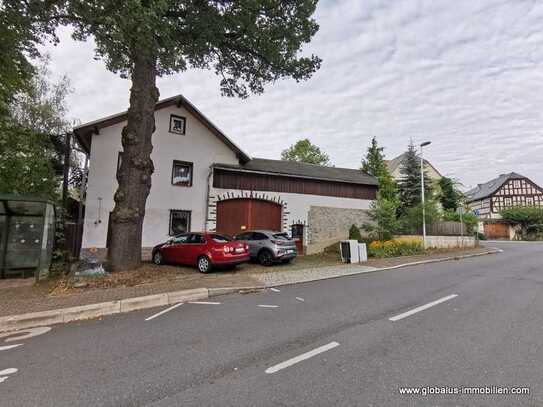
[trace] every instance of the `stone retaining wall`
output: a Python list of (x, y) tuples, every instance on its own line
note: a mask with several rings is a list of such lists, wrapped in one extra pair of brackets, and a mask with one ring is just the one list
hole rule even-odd
[(368, 215), (368, 210), (361, 209), (338, 208), (318, 206), (311, 206), (308, 215), (308, 231), (306, 247), (306, 254), (312, 254), (321, 252), (327, 247), (341, 240), (348, 238), (350, 228), (353, 224), (362, 229), (363, 224), (371, 222)]
[[(476, 241), (474, 237), (468, 236), (426, 236), (426, 247), (429, 248), (441, 249), (454, 248), (471, 248), (476, 246)], [(422, 240), (422, 236), (418, 235), (413, 235), (411, 236), (400, 236), (403, 237), (407, 237)]]
[[(82, 259), (91, 258), (96, 259), (102, 262), (106, 261), (107, 257), (107, 253), (108, 249), (106, 248), (97, 248), (93, 249), (85, 248), (81, 250), (80, 258)], [(153, 247), (142, 247), (142, 261), (151, 261), (152, 251)]]

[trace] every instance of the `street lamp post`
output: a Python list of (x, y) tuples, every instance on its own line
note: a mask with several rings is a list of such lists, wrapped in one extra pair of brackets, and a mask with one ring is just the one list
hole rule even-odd
[(426, 249), (426, 231), (425, 208), (425, 198), (424, 175), (424, 166), (423, 151), (423, 147), (430, 145), (431, 143), (429, 140), (420, 144), (420, 149), (421, 153), (420, 157), (421, 161), (421, 191), (422, 209), (423, 231), (423, 249)]

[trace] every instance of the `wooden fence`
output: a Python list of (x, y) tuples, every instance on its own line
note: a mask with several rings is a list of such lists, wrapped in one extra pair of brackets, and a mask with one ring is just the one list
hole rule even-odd
[(467, 229), (466, 225), (459, 222), (447, 221), (439, 221), (427, 226), (427, 235), (436, 236), (459, 236), (463, 235), (465, 236), (470, 234), (469, 230)]

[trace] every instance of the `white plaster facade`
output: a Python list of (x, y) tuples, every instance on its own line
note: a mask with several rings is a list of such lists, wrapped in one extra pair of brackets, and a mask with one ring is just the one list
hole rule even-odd
[[(203, 230), (205, 226), (207, 206), (206, 198), (208, 177), (211, 165), (215, 162), (234, 164), (238, 163), (235, 153), (185, 109), (172, 106), (155, 111), (156, 130), (153, 136), (153, 147), (152, 157), (155, 169), (153, 174), (151, 191), (147, 200), (142, 243), (144, 247), (150, 247), (167, 239), (169, 231), (169, 214), (171, 209), (191, 210), (191, 229), (196, 230)], [(122, 149), (121, 140), (121, 131), (127, 122), (123, 122), (101, 129), (99, 135), (94, 135), (92, 139), (82, 248), (105, 248), (107, 236), (109, 214), (114, 208), (113, 196), (117, 188), (116, 171), (119, 153)], [(172, 165), (174, 160), (194, 162), (192, 187), (179, 187), (171, 184)], [(169, 133), (169, 120), (171, 114), (187, 117), (185, 135)]]
[[(307, 224), (310, 206), (325, 206), (335, 208), (366, 209), (370, 207), (371, 200), (344, 198), (328, 196), (262, 191), (247, 191), (213, 188), (212, 163), (239, 164), (237, 153), (217, 136), (201, 121), (185, 108), (173, 105), (155, 110), (156, 131), (153, 135), (153, 151), (151, 156), (154, 164), (155, 170), (152, 176), (152, 186), (146, 205), (142, 243), (143, 248), (149, 248), (169, 238), (170, 210), (186, 210), (191, 212), (190, 231), (214, 230), (216, 225), (216, 202), (225, 199), (251, 196), (280, 203), (282, 207), (282, 230), (289, 232), (292, 224)], [(119, 152), (122, 152), (121, 131), (127, 122), (123, 121), (106, 127), (100, 128), (98, 134), (92, 135), (82, 247), (83, 251), (90, 249), (105, 249), (107, 240), (109, 213), (113, 210), (114, 204), (113, 196), (118, 186), (116, 176)], [(193, 162), (192, 187), (173, 186), (171, 181), (173, 161)], [(185, 135), (180, 135), (169, 132), (170, 114), (186, 117), (186, 126)], [(307, 237), (307, 228), (304, 229)]]

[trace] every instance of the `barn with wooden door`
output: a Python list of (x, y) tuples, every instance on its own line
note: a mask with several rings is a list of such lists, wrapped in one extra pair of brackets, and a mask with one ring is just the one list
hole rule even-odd
[[(142, 236), (142, 255), (148, 257), (154, 246), (182, 233), (217, 230), (231, 235), (250, 229), (269, 229), (287, 232), (295, 238), (300, 248), (309, 253), (322, 250), (325, 246), (347, 237), (351, 224), (361, 225), (367, 221), (367, 211), (377, 192), (377, 180), (357, 169), (334, 168), (291, 162), (253, 158), (241, 149), (188, 100), (180, 94), (157, 102), (155, 110), (155, 127), (152, 157), (154, 165), (151, 190), (147, 199)], [(122, 141), (123, 128), (126, 124), (127, 112), (122, 112), (75, 127), (74, 134), (76, 141), (90, 157), (86, 194), (82, 249), (83, 256), (105, 257), (108, 248), (111, 214), (114, 210), (118, 173), (126, 163)]]
[(249, 230), (261, 229), (276, 230), (286, 232), (296, 239), (300, 249), (307, 253), (320, 252), (324, 247), (348, 236), (348, 230), (352, 224), (361, 225), (368, 220), (367, 214), (371, 201), (375, 199), (377, 190), (377, 183), (376, 179), (359, 170), (331, 167), (326, 167), (304, 163), (254, 158), (244, 164), (237, 165), (214, 163), (208, 203), (208, 214), (207, 229), (233, 235)]

